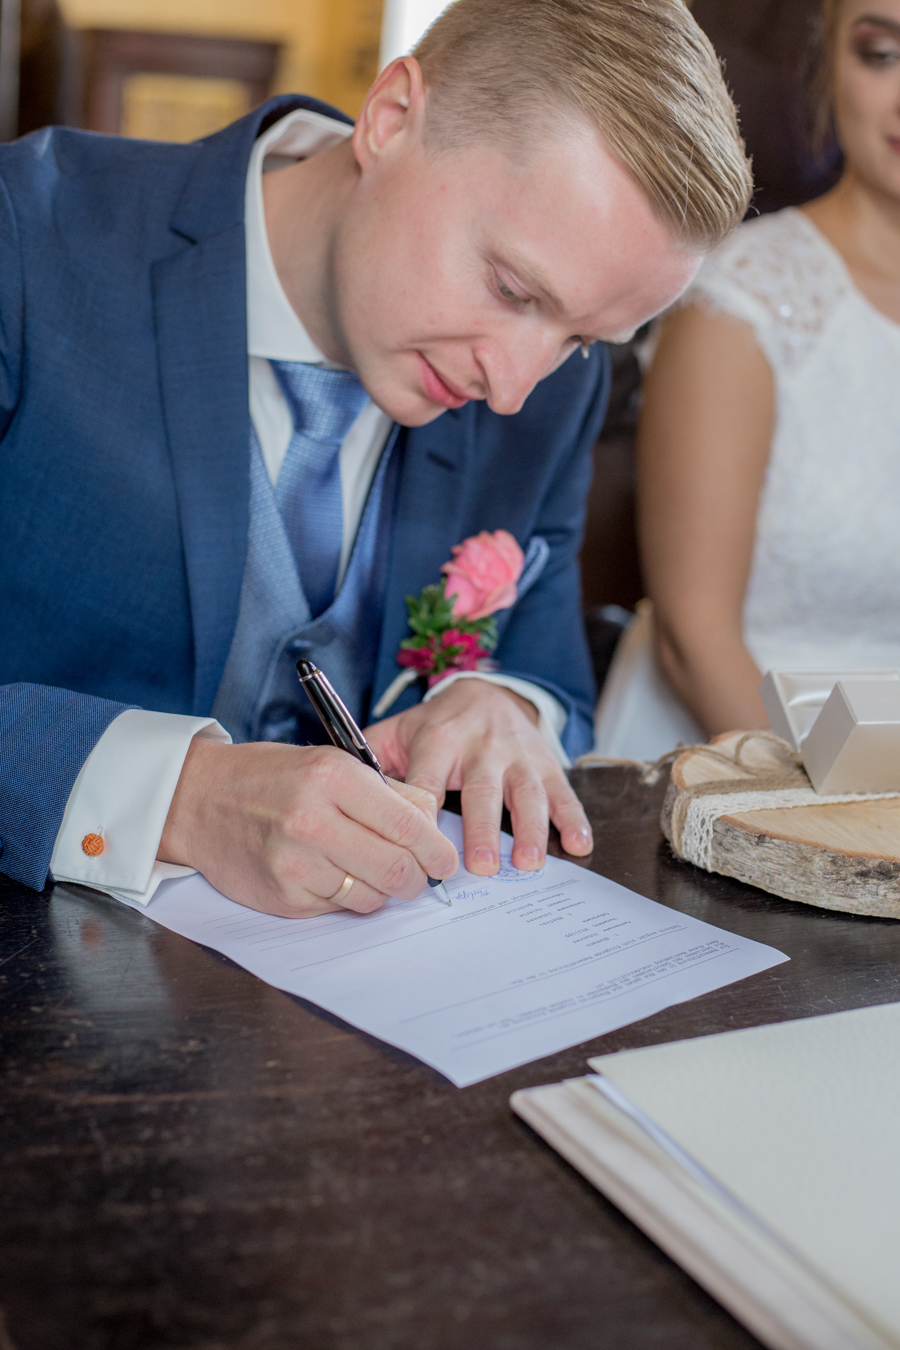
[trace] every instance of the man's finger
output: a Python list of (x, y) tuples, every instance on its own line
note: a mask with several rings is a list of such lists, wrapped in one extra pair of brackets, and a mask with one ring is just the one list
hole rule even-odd
[(436, 821), (438, 809), (438, 802), (434, 793), (422, 787), (396, 779), (388, 778), (389, 783), (392, 789), (411, 803), (431, 821)]
[(354, 878), (353, 883), (335, 908), (339, 908), (362, 914), (372, 913), (382, 907), (390, 897), (386, 894), (378, 891), (359, 879)]
[(387, 776), (402, 779), (406, 777), (407, 761), (407, 754), (403, 732), (406, 714), (398, 714), (368, 726), (364, 733), (369, 744), (378, 758)]
[(339, 879), (338, 889), (329, 897), (322, 897), (304, 888), (285, 902), (285, 913), (290, 917), (314, 917), (329, 913), (347, 910), (363, 914), (371, 913), (382, 907), (389, 897), (360, 880), (354, 877), (349, 888), (342, 893), (344, 877), (335, 868), (335, 877)]
[[(451, 876), (459, 864), (454, 846), (440, 833), (431, 814), (409, 800), (407, 795), (392, 790), (370, 769), (340, 753), (340, 760), (347, 763), (332, 761), (331, 772), (336, 776), (330, 783), (330, 795), (349, 822), (357, 822), (371, 832), (371, 836), (407, 852), (425, 874), (435, 877)], [(382, 870), (376, 875), (366, 874), (365, 879), (377, 889), (396, 895), (395, 884), (405, 890), (409, 880), (399, 859), (385, 871), (385, 853), (370, 843), (370, 856), (377, 856)], [(340, 859), (323, 844), (326, 855), (338, 864)]]
[(494, 875), (499, 867), (499, 839), (503, 802), (502, 782), (497, 772), (482, 766), (466, 774), (461, 791), (464, 834), (465, 866), (472, 874), (484, 876)]
[(545, 860), (548, 836), (549, 814), (547, 797), (543, 784), (530, 767), (521, 764), (512, 767), (507, 775), (505, 787), (506, 798), (512, 821), (514, 841), (512, 862), (515, 867), (525, 870), (535, 870), (542, 866)]
[(593, 850), (593, 837), (591, 828), (582, 806), (563, 773), (559, 772), (545, 782), (549, 803), (550, 818), (560, 833), (563, 849), (574, 856), (586, 856)]
[(422, 732), (413, 739), (409, 749), (409, 762), (405, 778), (407, 784), (431, 793), (439, 806), (443, 805), (446, 792), (457, 763), (459, 747), (452, 737), (433, 732)]
[[(423, 849), (426, 861), (422, 861), (414, 850), (390, 841), (382, 835), (367, 830), (364, 844), (354, 840), (352, 849), (347, 847), (347, 838), (342, 842), (339, 851), (326, 850), (329, 858), (338, 867), (350, 873), (377, 891), (401, 899), (413, 899), (425, 889), (427, 877), (451, 876), (458, 869), (458, 858), (454, 846), (435, 830), (440, 842), (439, 850)], [(409, 807), (416, 815), (420, 814), (415, 807)]]
[[(306, 913), (313, 912), (312, 906), (320, 913), (347, 910), (362, 914), (368, 914), (382, 907), (389, 897), (386, 893), (370, 885), (352, 872), (342, 871), (340, 865), (324, 862), (322, 868), (318, 870), (311, 888), (313, 892), (311, 897), (307, 891), (302, 901)], [(317, 893), (325, 886), (331, 888), (328, 896), (321, 896)], [(358, 838), (365, 833), (355, 827)]]

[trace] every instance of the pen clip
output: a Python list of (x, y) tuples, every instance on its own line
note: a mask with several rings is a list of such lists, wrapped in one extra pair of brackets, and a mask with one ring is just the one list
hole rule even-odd
[(309, 680), (309, 684), (324, 691), (328, 702), (330, 702), (332, 715), (349, 742), (358, 751), (368, 748), (366, 741), (343, 701), (322, 671), (318, 670), (315, 676)]
[(386, 778), (378, 760), (346, 706), (325, 674), (308, 659), (297, 661), (298, 676), (329, 735), (336, 746), (352, 754), (368, 766), (376, 770), (386, 783)]

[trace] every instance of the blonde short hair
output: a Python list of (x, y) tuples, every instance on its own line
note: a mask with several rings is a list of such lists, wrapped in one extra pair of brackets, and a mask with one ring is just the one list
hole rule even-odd
[(457, 0), (431, 26), (412, 53), (420, 63), (428, 95), (426, 130), (440, 147), (459, 144), (488, 130), (520, 145), (555, 110), (588, 120), (643, 190), (657, 216), (686, 247), (704, 251), (718, 244), (743, 218), (752, 190), (752, 177), (733, 106), (714, 49), (681, 0)]

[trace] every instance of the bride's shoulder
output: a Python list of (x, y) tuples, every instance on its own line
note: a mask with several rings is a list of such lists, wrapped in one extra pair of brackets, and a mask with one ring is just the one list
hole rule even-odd
[(705, 259), (698, 276), (700, 282), (719, 278), (727, 279), (756, 293), (774, 288), (835, 289), (846, 289), (847, 279), (844, 267), (831, 246), (809, 218), (797, 208), (787, 208), (782, 211), (747, 221)]
[(772, 363), (792, 365), (811, 348), (835, 305), (851, 289), (848, 275), (838, 255), (804, 213), (792, 207), (745, 223), (706, 258), (684, 301), (742, 318), (753, 326), (757, 339)]

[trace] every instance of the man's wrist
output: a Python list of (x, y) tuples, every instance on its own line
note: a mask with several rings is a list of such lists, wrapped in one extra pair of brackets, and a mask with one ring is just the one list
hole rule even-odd
[(55, 880), (79, 882), (137, 904), (146, 905), (167, 873), (157, 860), (158, 845), (186, 755), (198, 740), (229, 741), (228, 733), (211, 718), (128, 709), (114, 719), (83, 764), (69, 797), (51, 860), (51, 872)]
[(158, 861), (193, 867), (193, 841), (196, 836), (198, 812), (207, 793), (200, 785), (216, 780), (217, 756), (233, 747), (195, 736), (187, 752), (164, 825), (157, 854)]
[[(533, 724), (537, 725), (539, 717), (538, 711), (534, 703), (506, 685), (494, 682), (473, 672), (466, 681), (467, 685), (473, 685), (478, 687), (479, 691), (488, 689), (499, 695), (512, 699)], [(452, 689), (459, 680), (453, 676), (449, 676), (446, 680), (440, 682), (429, 691), (429, 701)]]
[(501, 685), (493, 685), (495, 689), (506, 697), (515, 701), (525, 715), (533, 725), (537, 726), (539, 719), (538, 709), (532, 701), (507, 686)]

